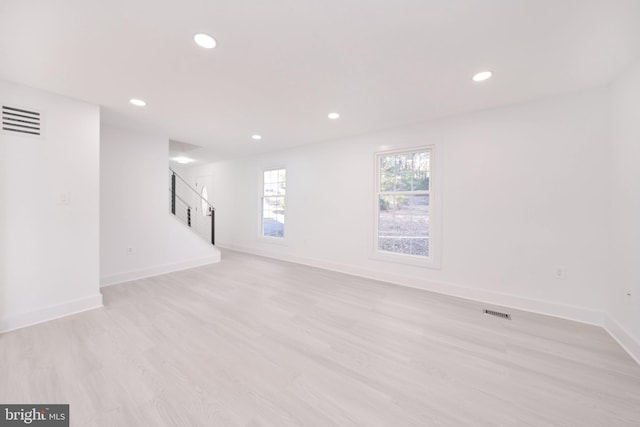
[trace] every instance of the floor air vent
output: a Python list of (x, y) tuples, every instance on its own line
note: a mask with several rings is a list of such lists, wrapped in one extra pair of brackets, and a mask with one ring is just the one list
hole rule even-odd
[(11, 107), (2, 105), (2, 131), (8, 133), (32, 136), (41, 136), (42, 127), (41, 126), (42, 118), (39, 112), (27, 110), (22, 108)]
[(511, 320), (511, 318), (510, 314), (499, 312), (491, 310), (485, 309), (484, 312), (485, 315), (490, 315), (505, 319), (510, 320)]

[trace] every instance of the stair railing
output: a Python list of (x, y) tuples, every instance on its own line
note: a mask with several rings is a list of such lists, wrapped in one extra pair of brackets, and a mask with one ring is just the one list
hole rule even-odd
[[(170, 177), (170, 186), (169, 190), (170, 200), (170, 210), (173, 215), (199, 235), (215, 245), (215, 209), (207, 199), (203, 198), (199, 192), (188, 184), (188, 182), (173, 170), (169, 167)], [(202, 216), (211, 218), (209, 221), (194, 220), (194, 213), (199, 211), (193, 205), (198, 203), (205, 212)]]

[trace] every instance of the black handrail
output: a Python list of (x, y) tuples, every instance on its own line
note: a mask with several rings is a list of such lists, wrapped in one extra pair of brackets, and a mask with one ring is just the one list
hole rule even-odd
[(211, 211), (211, 241), (212, 245), (215, 245), (215, 209)]
[(180, 179), (188, 189), (192, 192), (202, 201), (208, 205), (209, 212), (209, 216), (211, 216), (211, 244), (215, 246), (215, 209), (211, 203), (200, 195), (197, 190), (190, 186), (181, 176), (176, 173), (173, 169), (169, 168), (171, 175), (171, 186), (170, 190), (171, 198), (171, 213), (176, 217), (176, 199), (180, 200), (187, 208), (187, 225), (191, 228), (191, 206), (183, 199), (177, 195), (176, 186), (176, 178)]
[(200, 193), (194, 188), (183, 178), (171, 168), (168, 169), (172, 172), (172, 182), (175, 178), (173, 177), (176, 177), (182, 181), (188, 189), (190, 189), (199, 199), (203, 201), (209, 206), (212, 211), (215, 211), (215, 209), (211, 203), (206, 199), (202, 197)]
[(172, 193), (171, 210), (172, 214), (175, 215), (176, 213), (176, 206), (175, 202), (176, 194), (176, 176), (175, 171), (173, 174), (172, 172), (171, 183), (171, 195)]

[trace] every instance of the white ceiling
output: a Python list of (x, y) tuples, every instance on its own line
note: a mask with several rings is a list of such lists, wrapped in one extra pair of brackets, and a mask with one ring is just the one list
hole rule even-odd
[[(629, 63), (640, 56), (640, 0), (243, 0), (0, 0), (0, 77), (102, 105), (104, 122), (147, 131), (178, 141), (208, 148), (189, 152), (210, 160), (246, 155), (308, 143), (323, 141), (607, 84)], [(217, 38), (218, 48), (204, 51), (191, 41), (196, 32), (206, 32)], [(494, 78), (484, 83), (473, 83), (471, 75), (486, 68), (495, 71)], [(137, 109), (127, 102), (132, 96), (146, 100), (149, 106)], [(336, 121), (326, 119), (330, 111), (338, 111), (342, 117)], [(264, 136), (259, 143), (250, 138), (255, 132)]]

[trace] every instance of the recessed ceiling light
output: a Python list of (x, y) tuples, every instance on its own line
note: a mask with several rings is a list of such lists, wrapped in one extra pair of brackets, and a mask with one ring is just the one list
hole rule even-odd
[(488, 79), (492, 76), (493, 73), (490, 71), (484, 71), (478, 73), (473, 76), (473, 80), (476, 82), (479, 82), (484, 81)]
[(200, 46), (207, 49), (211, 49), (215, 47), (216, 47), (217, 43), (215, 39), (211, 36), (207, 34), (203, 33), (199, 33), (194, 36), (194, 41)]
[(128, 101), (131, 103), (131, 104), (137, 106), (142, 107), (146, 106), (146, 102), (143, 100), (135, 98), (133, 98)]
[(188, 164), (193, 162), (195, 160), (186, 157), (180, 156), (182, 157), (176, 157), (172, 159), (174, 161), (180, 164)]
[(328, 118), (334, 120), (339, 118), (340, 116), (340, 114), (336, 112), (333, 112), (328, 114)]
[(253, 136), (252, 134), (252, 139), (257, 140), (261, 140), (262, 138), (262, 136), (258, 134), (254, 134)]

